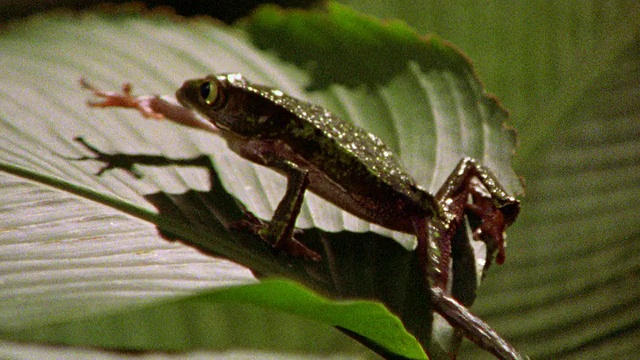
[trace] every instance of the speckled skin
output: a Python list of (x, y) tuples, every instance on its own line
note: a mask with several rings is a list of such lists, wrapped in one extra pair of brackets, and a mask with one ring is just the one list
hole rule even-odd
[[(438, 192), (432, 195), (419, 188), (412, 179), (401, 167), (392, 152), (376, 137), (319, 107), (286, 95), (277, 89), (251, 84), (238, 74), (224, 74), (185, 82), (175, 95), (183, 106), (174, 105), (156, 96), (133, 97), (130, 84), (123, 84), (122, 93), (103, 91), (81, 79), (81, 85), (105, 100), (88, 102), (90, 106), (136, 108), (145, 118), (164, 118), (188, 126), (218, 133), (224, 137), (231, 149), (248, 160), (276, 169), (287, 176), (287, 190), (270, 221), (265, 223), (248, 214), (255, 222), (249, 227), (267, 242), (291, 255), (321, 262), (322, 256), (294, 239), (294, 227), (306, 190), (311, 190), (340, 207), (366, 220), (389, 228), (414, 234), (417, 239), (416, 252), (423, 277), (421, 281), (425, 292), (430, 298), (434, 310), (468, 338), (501, 359), (525, 359), (492, 329), (449, 295), (456, 289), (449, 290), (451, 255), (451, 243), (465, 216), (474, 215), (482, 221), (475, 229), (473, 237), (487, 244), (487, 267), (497, 249), (497, 263), (504, 262), (504, 231), (518, 216), (520, 205), (516, 199), (507, 194), (490, 171), (470, 158), (462, 159)], [(417, 333), (418, 338), (429, 342), (429, 335)], [(196, 109), (205, 119), (195, 115), (191, 109)]]
[[(415, 232), (412, 218), (433, 216), (438, 211), (433, 196), (417, 186), (411, 176), (403, 170), (393, 152), (377, 137), (331, 113), (322, 107), (285, 95), (281, 91), (264, 86), (252, 84), (239, 74), (223, 74), (200, 79), (187, 81), (177, 93), (177, 97), (182, 104), (195, 109), (213, 121), (227, 140), (231, 149), (249, 160), (281, 170), (279, 164), (271, 164), (265, 158), (275, 157), (293, 162), (308, 173), (310, 190), (343, 209), (361, 218), (388, 228), (409, 233)], [(219, 103), (212, 106), (201, 101), (200, 93), (202, 84), (209, 81), (217, 82)]]

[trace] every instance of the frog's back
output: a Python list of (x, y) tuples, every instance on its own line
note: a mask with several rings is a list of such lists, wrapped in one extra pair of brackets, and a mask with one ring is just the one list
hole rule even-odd
[[(381, 216), (380, 211), (397, 211), (392, 208), (411, 206), (424, 209), (428, 194), (417, 187), (412, 177), (402, 168), (396, 155), (376, 136), (318, 106), (287, 95), (279, 90), (264, 86), (252, 84), (241, 78), (241, 82), (234, 86), (241, 86), (291, 113), (292, 125), (287, 134), (286, 143), (325, 175), (329, 177), (337, 186), (345, 189), (344, 199), (336, 201), (335, 190), (328, 197), (323, 188), (324, 184), (314, 184), (312, 175), (310, 189), (347, 210), (366, 219), (376, 222), (371, 219)], [(354, 197), (365, 197), (355, 200), (363, 202), (357, 206), (373, 208), (372, 214), (359, 213), (359, 209), (351, 208)], [(378, 209), (376, 203), (382, 204), (385, 209)], [(382, 224), (392, 228), (389, 224)]]

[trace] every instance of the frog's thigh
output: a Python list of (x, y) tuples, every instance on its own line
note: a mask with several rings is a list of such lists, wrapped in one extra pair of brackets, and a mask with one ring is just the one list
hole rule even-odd
[(473, 177), (477, 178), (496, 201), (501, 202), (511, 201), (512, 197), (510, 197), (502, 187), (495, 176), (485, 167), (481, 165), (475, 160), (471, 158), (463, 158), (457, 165), (438, 192), (436, 196), (438, 201), (442, 201), (450, 197), (461, 190), (467, 190), (470, 186), (470, 182)]

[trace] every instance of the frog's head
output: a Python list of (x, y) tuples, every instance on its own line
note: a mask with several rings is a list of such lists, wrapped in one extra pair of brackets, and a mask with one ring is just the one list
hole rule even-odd
[(282, 131), (282, 125), (277, 113), (280, 109), (263, 97), (257, 95), (249, 83), (239, 74), (224, 74), (216, 76), (210, 75), (201, 79), (187, 80), (176, 93), (177, 100), (184, 106), (195, 110), (205, 117), (221, 130), (245, 137), (271, 137)]

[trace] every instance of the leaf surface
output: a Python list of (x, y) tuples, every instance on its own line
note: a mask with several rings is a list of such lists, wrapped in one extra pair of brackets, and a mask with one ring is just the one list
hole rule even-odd
[[(164, 122), (141, 121), (136, 113), (118, 110), (102, 111), (86, 108), (87, 95), (76, 84), (81, 75), (107, 90), (129, 80), (137, 93), (171, 94), (184, 79), (220, 72), (240, 72), (255, 82), (274, 86), (285, 92), (322, 105), (380, 136), (394, 149), (421, 185), (434, 191), (463, 156), (476, 157), (492, 168), (513, 192), (520, 186), (508, 162), (514, 145), (512, 133), (502, 127), (507, 114), (492, 97), (486, 95), (466, 59), (436, 37), (424, 42), (402, 25), (386, 26), (370, 19), (357, 20), (369, 30), (344, 28), (359, 16), (335, 5), (328, 13), (291, 14), (303, 26), (299, 35), (287, 26), (287, 18), (266, 8), (249, 23), (265, 32), (248, 34), (250, 27), (230, 28), (204, 20), (181, 22), (161, 14), (148, 17), (131, 14), (46, 15), (15, 23), (0, 34), (3, 88), (0, 92), (0, 169), (4, 171), (0, 226), (2, 270), (3, 333), (12, 334), (101, 319), (106, 314), (125, 313), (149, 303), (168, 302), (167, 315), (136, 313), (146, 319), (149, 329), (181, 322), (171, 299), (207, 289), (255, 283), (246, 266), (262, 275), (290, 277), (325, 295), (379, 299), (399, 315), (412, 313), (401, 305), (413, 295), (411, 268), (413, 238), (367, 224), (309, 193), (297, 226), (308, 228), (313, 247), (330, 246), (337, 263), (314, 266), (284, 257), (248, 234), (227, 231), (227, 225), (240, 214), (239, 202), (267, 220), (284, 192), (285, 183), (279, 175), (243, 160), (229, 150), (221, 138)], [(320, 73), (298, 67), (287, 58), (255, 46), (283, 34), (291, 34), (290, 51), (313, 35), (314, 15), (330, 23), (328, 30), (342, 33), (353, 42), (375, 30), (388, 35), (382, 40), (389, 44), (402, 43), (414, 50), (390, 75), (367, 80), (356, 78), (362, 85), (347, 84), (331, 75), (328, 83), (317, 85)], [(370, 321), (363, 315), (356, 320), (358, 333), (391, 352), (415, 358), (415, 340), (402, 329), (375, 329), (375, 334), (363, 333)], [(216, 339), (195, 344), (169, 331), (152, 348), (221, 348)], [(86, 339), (84, 327), (77, 327), (62, 343), (95, 344), (98, 338)], [(371, 59), (369, 52), (350, 53), (353, 69)], [(383, 53), (367, 71), (383, 70), (390, 54)], [(439, 66), (427, 67), (418, 56), (426, 49)], [(197, 252), (183, 242), (210, 254), (218, 254), (246, 267)], [(320, 320), (326, 325), (335, 325), (336, 311), (329, 320)], [(278, 310), (273, 303), (264, 302), (261, 307)], [(55, 339), (56, 331), (38, 340)], [(95, 329), (99, 332), (111, 326), (108, 322)], [(343, 339), (344, 351), (355, 351)], [(127, 347), (116, 339), (110, 346)], [(388, 324), (396, 317), (386, 312)], [(295, 351), (309, 347), (304, 341)], [(86, 146), (73, 139), (83, 137)], [(163, 230), (160, 237), (154, 226)]]

